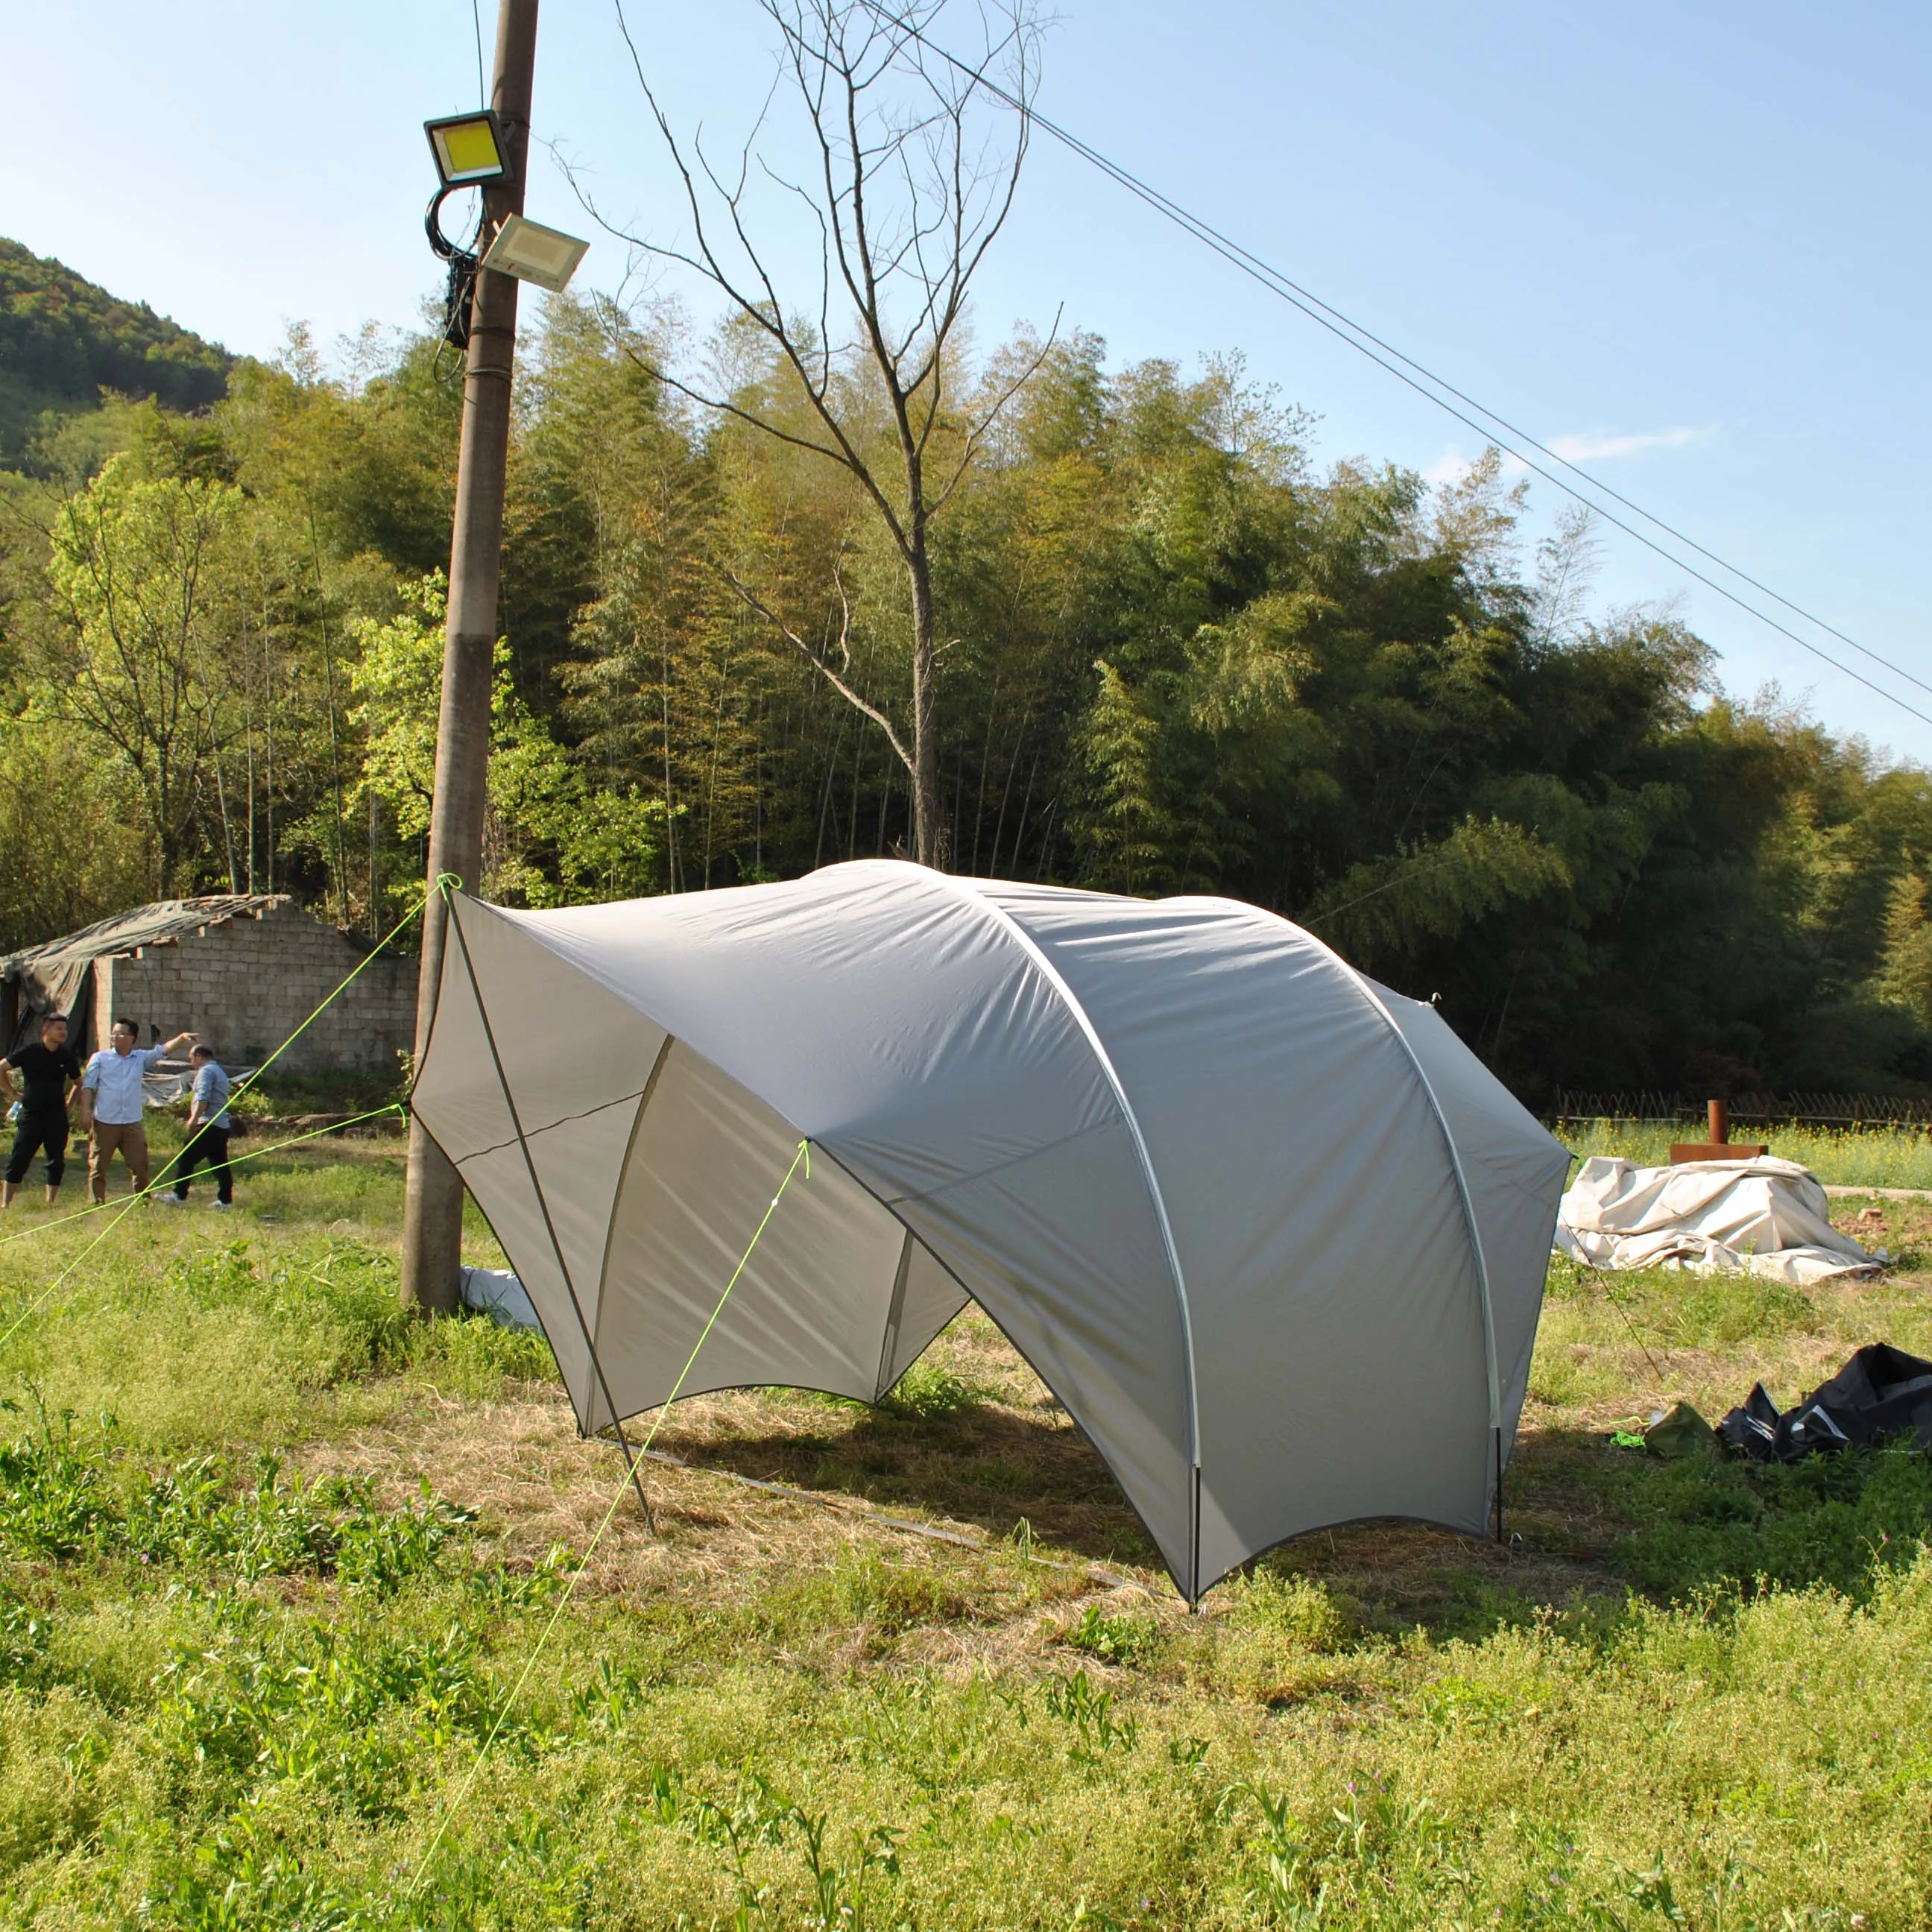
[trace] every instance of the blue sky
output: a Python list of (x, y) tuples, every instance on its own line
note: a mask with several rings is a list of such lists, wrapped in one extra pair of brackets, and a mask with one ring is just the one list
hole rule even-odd
[[(1929, 174), (1922, 105), (1932, 10), (1907, 4), (1443, 4), (1443, 0), (1065, 2), (1046, 39), (1042, 108), (1389, 340), (1842, 630), (1932, 683), (1922, 586), (1932, 384), (1924, 353)], [(474, 104), (476, 57), (469, 0), (332, 0), (327, 7), (101, 0), (10, 10), (10, 64), (22, 85), (0, 129), (0, 230), (238, 350), (271, 354), (298, 319), (327, 346), (364, 322), (406, 322), (438, 280), (419, 224), (432, 177), (420, 120)], [(1252, 374), (1318, 416), (1317, 459), (1361, 454), (1440, 475), (1480, 442), (1042, 140), (976, 305), (982, 339), (1054, 315), (1105, 335), (1114, 362), (1239, 349)], [(614, 209), (668, 238), (676, 221), (610, 0), (548, 0), (540, 44), (536, 121)], [(1598, 594), (1607, 604), (1670, 598), (1722, 654), (1724, 682), (1742, 692), (1774, 679), (1835, 728), (1932, 762), (1932, 730), (1606, 531)], [(632, 25), (673, 118), (727, 138), (744, 127), (769, 82), (770, 32), (754, 0), (629, 3)], [(530, 212), (583, 232), (587, 221), (548, 153), (533, 172)], [(622, 274), (622, 250), (600, 241), (583, 274), (608, 286)]]

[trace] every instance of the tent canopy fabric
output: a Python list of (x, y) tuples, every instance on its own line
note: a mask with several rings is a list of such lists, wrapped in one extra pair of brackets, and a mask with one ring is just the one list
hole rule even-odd
[(1250, 906), (1209, 897), (1152, 901), (950, 876), (900, 862), (856, 861), (788, 883), (540, 912), (505, 910), (458, 894), (413, 1108), (482, 1207), (544, 1325), (581, 1426), (596, 1430), (665, 1400), (803, 1138), (813, 1163), (786, 1192), (694, 1364), (686, 1392), (780, 1383), (877, 1400), (971, 1298), (997, 1323), (1096, 1444), (1190, 1600), (1253, 1555), (1298, 1532), (1372, 1516), (1408, 1516), (1482, 1534), (1523, 1396), (1566, 1155), (1425, 1006), (1377, 987), (1304, 931)]

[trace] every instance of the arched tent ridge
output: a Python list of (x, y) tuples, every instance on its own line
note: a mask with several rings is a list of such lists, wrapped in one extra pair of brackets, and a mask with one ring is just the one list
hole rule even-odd
[(814, 1387), (871, 1401), (885, 1393), (970, 1298), (1000, 1327), (1095, 1443), (1189, 1599), (1263, 1549), (1306, 1530), (1374, 1516), (1416, 1518), (1483, 1534), (1521, 1404), (1566, 1156), (1428, 1007), (1376, 986), (1287, 921), (1224, 898), (1133, 900), (862, 860), (790, 883), (542, 912), (508, 911), (460, 896), (413, 1107), (488, 1215), (544, 1322), (581, 1427), (594, 1430), (664, 1401), (802, 1138), (814, 1148), (812, 1179), (787, 1192), (692, 1368), (688, 1392), (768, 1382)]

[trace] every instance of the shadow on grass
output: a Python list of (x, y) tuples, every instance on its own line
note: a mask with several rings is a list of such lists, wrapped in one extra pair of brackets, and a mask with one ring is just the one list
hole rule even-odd
[(791, 1401), (809, 1400), (824, 1417), (824, 1427), (712, 1437), (684, 1435), (673, 1419), (661, 1439), (664, 1446), (695, 1461), (756, 1478), (864, 1499), (880, 1507), (915, 1507), (1001, 1538), (1013, 1534), (1023, 1517), (1036, 1538), (1094, 1560), (1157, 1564), (1156, 1550), (1111, 1474), (1086, 1438), (1055, 1411), (1034, 1414), (992, 1403), (966, 1402), (926, 1414), (891, 1402), (874, 1408), (840, 1399), (791, 1394)]
[[(1901, 1449), (1859, 1451), (1771, 1468), (1706, 1453), (1673, 1463), (1612, 1446), (1600, 1433), (1545, 1429), (1523, 1436), (1506, 1483), (1504, 1545), (1424, 1525), (1380, 1521), (1309, 1533), (1258, 1559), (1271, 1572), (1308, 1576), (1348, 1597), (1370, 1624), (1465, 1635), (1593, 1600), (1607, 1612), (1634, 1591), (1660, 1601), (1744, 1600), (1766, 1587), (1830, 1586), (1857, 1601), (1868, 1596), (1879, 1569), (1906, 1561), (1932, 1532), (1932, 1459)], [(982, 1402), (926, 1414), (820, 1399), (825, 1426), (681, 1442), (680, 1454), (748, 1475), (895, 1506), (916, 1506), (1004, 1538), (1024, 1517), (1037, 1537), (1091, 1559), (1156, 1562), (1151, 1543), (1091, 1444), (1060, 1418)]]

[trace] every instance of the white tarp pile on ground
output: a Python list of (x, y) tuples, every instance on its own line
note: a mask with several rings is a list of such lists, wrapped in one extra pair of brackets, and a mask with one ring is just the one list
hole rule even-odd
[(1773, 1157), (1643, 1167), (1620, 1158), (1599, 1156), (1587, 1160), (1562, 1199), (1556, 1238), (1557, 1251), (1600, 1268), (1619, 1270), (1660, 1265), (1708, 1272), (1744, 1270), (1802, 1286), (1835, 1275), (1874, 1273), (1885, 1262), (1832, 1227), (1826, 1192), (1811, 1172), (1798, 1164)]

